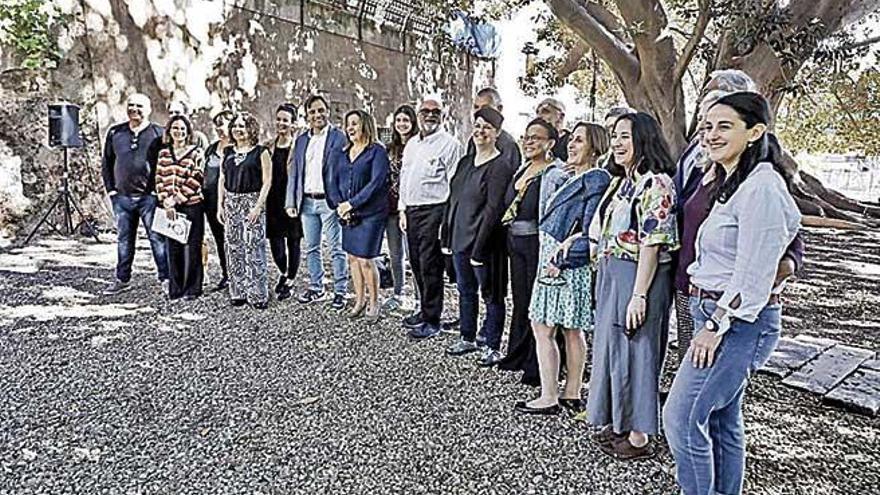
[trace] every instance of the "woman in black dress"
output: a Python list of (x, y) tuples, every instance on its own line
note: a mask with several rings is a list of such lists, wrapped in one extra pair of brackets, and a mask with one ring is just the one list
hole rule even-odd
[(334, 166), (327, 194), (331, 202), (338, 205), (337, 210), (342, 228), (342, 246), (348, 257), (356, 299), (349, 316), (355, 319), (365, 312), (367, 322), (372, 324), (379, 320), (378, 298), (379, 278), (374, 259), (379, 256), (388, 216), (388, 156), (384, 147), (377, 140), (378, 134), (373, 117), (361, 110), (354, 110), (347, 113), (344, 119), (345, 129), (349, 142), (345, 149), (336, 153), (330, 163)]
[(288, 175), (292, 159), (291, 151), (294, 138), (294, 124), (297, 113), (296, 106), (285, 102), (276, 109), (276, 137), (268, 146), (272, 159), (272, 181), (266, 205), (267, 229), (267, 236), (272, 257), (279, 271), (279, 279), (274, 290), (280, 302), (292, 296), (291, 286), (294, 282), (298, 271), (300, 260), (300, 247), (302, 236), (302, 227), (300, 218), (287, 216), (285, 209)]
[(528, 313), (532, 290), (537, 273), (539, 258), (538, 222), (552, 193), (566, 181), (568, 175), (563, 171), (564, 164), (552, 156), (552, 150), (558, 137), (558, 131), (543, 119), (535, 119), (528, 124), (523, 141), (523, 152), (526, 162), (514, 175), (506, 194), (507, 209), (502, 221), (507, 227), (507, 240), (510, 266), (513, 307), (507, 355), (499, 364), (499, 368), (512, 371), (523, 371), (522, 383), (536, 386), (540, 385), (534, 338)]

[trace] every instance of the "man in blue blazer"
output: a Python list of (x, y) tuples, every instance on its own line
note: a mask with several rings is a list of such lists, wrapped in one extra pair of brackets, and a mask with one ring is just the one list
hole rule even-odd
[(305, 243), (306, 263), (310, 278), (309, 287), (297, 298), (300, 303), (309, 303), (325, 299), (323, 283), (324, 270), (321, 249), (322, 234), (330, 249), (334, 281), (334, 295), (331, 306), (339, 310), (345, 306), (345, 298), (348, 288), (348, 268), (345, 254), (342, 248), (340, 223), (336, 212), (337, 200), (327, 194), (333, 181), (331, 157), (335, 155), (334, 151), (342, 151), (348, 141), (343, 132), (329, 123), (329, 106), (325, 98), (319, 95), (311, 95), (302, 107), (306, 109), (309, 129), (297, 138), (290, 159), (286, 207), (288, 215), (293, 217), (300, 215)]

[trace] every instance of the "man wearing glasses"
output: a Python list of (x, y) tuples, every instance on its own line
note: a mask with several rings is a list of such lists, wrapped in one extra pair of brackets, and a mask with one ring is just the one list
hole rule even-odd
[(128, 121), (113, 126), (109, 129), (104, 145), (102, 160), (102, 175), (104, 186), (111, 200), (117, 228), (117, 255), (116, 280), (102, 292), (106, 295), (113, 295), (129, 289), (134, 256), (138, 222), (142, 223), (149, 239), (160, 282), (167, 294), (168, 271), (165, 244), (162, 238), (150, 229), (157, 204), (155, 192), (155, 163), (163, 132), (163, 128), (148, 120), (151, 110), (150, 100), (146, 95), (135, 93), (127, 99), (127, 111)]
[(427, 98), (420, 104), (418, 114), (419, 134), (408, 141), (403, 151), (400, 178), (400, 197), (398, 205), (400, 213), (401, 230), (406, 232), (410, 261), (420, 300), (420, 311), (403, 320), (404, 327), (410, 328), (409, 336), (414, 339), (422, 339), (435, 336), (441, 332), (440, 321), (443, 305), (443, 282), (444, 260), (441, 248), (439, 233), (445, 207), (450, 191), (449, 186), (462, 153), (462, 144), (450, 134), (442, 130), (443, 110), (440, 100), (436, 98)]

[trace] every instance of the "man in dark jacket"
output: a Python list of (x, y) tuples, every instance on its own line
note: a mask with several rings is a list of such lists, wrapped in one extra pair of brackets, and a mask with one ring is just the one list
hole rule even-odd
[(129, 288), (134, 257), (138, 221), (142, 222), (149, 239), (160, 282), (167, 293), (168, 269), (164, 239), (150, 229), (157, 204), (155, 192), (155, 164), (163, 134), (163, 128), (148, 120), (151, 110), (150, 100), (144, 94), (132, 94), (127, 101), (128, 121), (113, 126), (109, 129), (104, 145), (102, 160), (102, 175), (104, 186), (111, 200), (117, 228), (118, 254), (115, 281), (102, 292), (107, 295), (117, 294)]

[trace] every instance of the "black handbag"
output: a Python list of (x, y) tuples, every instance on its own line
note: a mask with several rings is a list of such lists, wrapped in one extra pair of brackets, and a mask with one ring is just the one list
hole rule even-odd
[(379, 276), (380, 289), (385, 289), (393, 287), (394, 283), (390, 263), (390, 258), (387, 253), (383, 253), (375, 261)]

